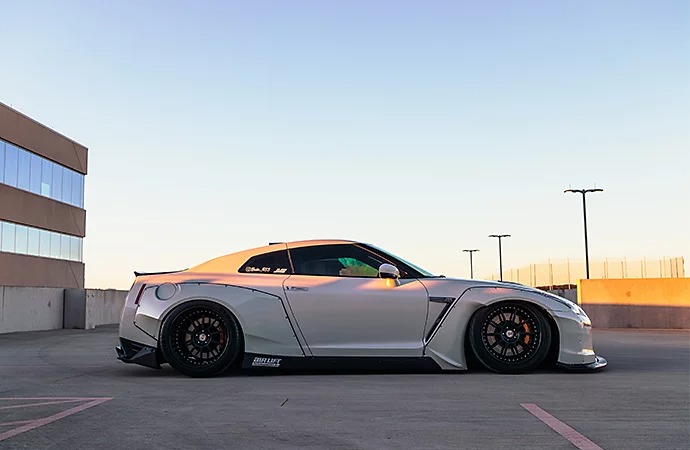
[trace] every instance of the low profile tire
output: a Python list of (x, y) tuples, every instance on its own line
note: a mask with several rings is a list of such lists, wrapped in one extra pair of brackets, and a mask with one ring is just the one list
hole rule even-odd
[(200, 300), (195, 300), (181, 305), (174, 309), (165, 320), (162, 329), (160, 345), (161, 350), (166, 360), (173, 369), (187, 376), (194, 377), (211, 377), (219, 375), (225, 372), (233, 365), (241, 351), (241, 335), (237, 319), (225, 308), (213, 302)]
[(473, 315), (469, 325), (469, 335), (470, 345), (474, 354), (483, 365), (494, 372), (514, 374), (531, 372), (538, 368), (544, 361), (548, 354), (551, 343), (551, 328), (543, 312), (537, 308), (526, 303), (518, 302), (504, 302), (486, 307)]

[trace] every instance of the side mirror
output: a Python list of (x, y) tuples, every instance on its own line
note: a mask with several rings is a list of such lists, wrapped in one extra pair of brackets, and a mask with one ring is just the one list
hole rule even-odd
[(400, 276), (399, 270), (394, 266), (390, 264), (384, 263), (379, 268), (379, 277), (389, 279), (398, 279)]

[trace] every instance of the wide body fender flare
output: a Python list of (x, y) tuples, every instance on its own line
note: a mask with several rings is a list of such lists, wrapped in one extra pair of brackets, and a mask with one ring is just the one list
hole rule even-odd
[[(549, 320), (556, 325), (559, 336), (559, 362), (571, 364), (589, 362), (583, 353), (581, 348), (591, 347), (591, 330), (583, 329), (581, 322), (567, 306), (547, 296), (526, 289), (514, 288), (477, 286), (468, 288), (444, 309), (435, 328), (431, 329), (425, 338), (424, 355), (431, 358), (444, 370), (467, 370), (467, 359), (465, 342), (471, 317), (483, 307), (506, 301), (519, 301), (532, 304), (544, 312)], [(578, 355), (573, 359), (573, 353)]]

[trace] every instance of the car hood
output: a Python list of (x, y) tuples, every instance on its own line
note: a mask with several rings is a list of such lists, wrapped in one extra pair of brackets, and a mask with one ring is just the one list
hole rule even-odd
[(517, 283), (487, 280), (466, 279), (454, 278), (425, 278), (420, 280), (427, 289), (431, 297), (458, 297), (465, 291), (470, 288), (490, 288), (526, 291), (530, 292), (543, 293), (541, 290), (528, 286)]

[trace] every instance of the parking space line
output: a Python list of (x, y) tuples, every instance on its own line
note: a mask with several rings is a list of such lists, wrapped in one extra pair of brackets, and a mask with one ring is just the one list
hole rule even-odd
[[(29, 422), (24, 425), (0, 434), (0, 441), (16, 436), (20, 434), (48, 424), (67, 417), (108, 401), (113, 399), (111, 398), (83, 398), (79, 400), (92, 400), (87, 403), (82, 404), (56, 414)], [(6, 398), (1, 400), (7, 400)]]
[(582, 450), (603, 450), (603, 449), (580, 433), (556, 418), (535, 404), (522, 404), (520, 405), (548, 426), (569, 441), (579, 449)]
[(33, 422), (33, 420), (24, 420), (20, 421), (8, 422), (0, 423), (0, 426), (10, 426), (21, 425)]
[(38, 406), (50, 405), (68, 403), (72, 403), (80, 401), (84, 401), (80, 399), (70, 399), (68, 400), (49, 401), (47, 402), (35, 403), (15, 405), (0, 407), (0, 410), (14, 409)]
[(91, 397), (0, 397), (0, 401), (12, 401), (16, 400), (18, 401), (41, 400), (69, 400), (80, 401), (95, 400)]

